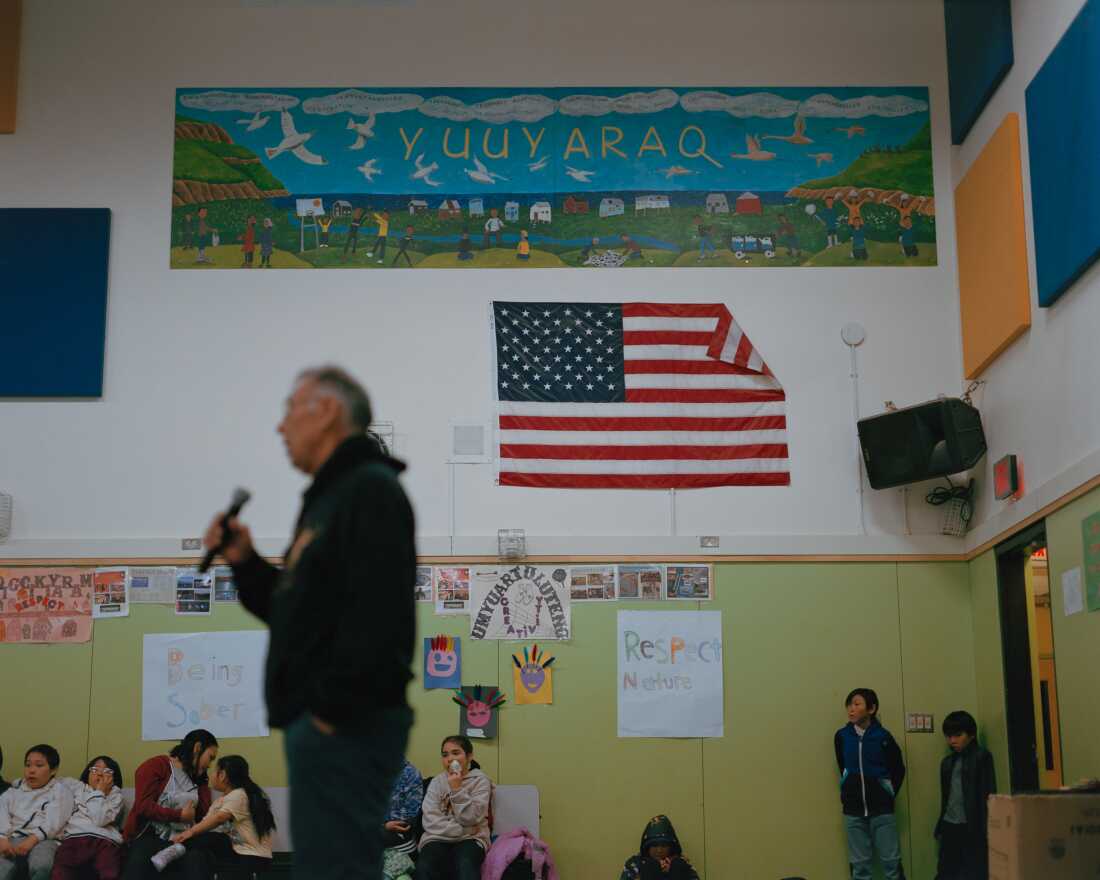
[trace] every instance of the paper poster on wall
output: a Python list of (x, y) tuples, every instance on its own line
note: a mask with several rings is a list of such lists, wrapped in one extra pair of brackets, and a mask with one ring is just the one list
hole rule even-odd
[(709, 565), (667, 565), (666, 570), (666, 595), (667, 599), (688, 600), (706, 600), (711, 598), (711, 570)]
[(1062, 573), (1061, 579), (1063, 594), (1063, 610), (1065, 617), (1084, 611), (1084, 599), (1082, 590), (1081, 567), (1076, 567)]
[(239, 602), (239, 595), (237, 587), (233, 579), (232, 569), (228, 566), (215, 566), (214, 571), (214, 579), (213, 583), (214, 597), (215, 602)]
[(435, 613), (441, 615), (460, 615), (469, 613), (471, 571), (470, 567), (436, 567), (434, 571), (434, 591)]
[(663, 599), (665, 574), (663, 565), (651, 564), (622, 564), (617, 567), (618, 598), (626, 600), (651, 600), (655, 601)]
[(143, 567), (131, 566), (129, 570), (130, 579), (129, 586), (129, 601), (135, 604), (164, 604), (173, 605), (175, 601), (176, 583), (176, 569), (172, 567)]
[(196, 568), (178, 568), (176, 574), (175, 613), (182, 616), (210, 615), (212, 611), (212, 599), (214, 580), (214, 572), (210, 570), (204, 573), (199, 573)]
[(618, 737), (722, 737), (724, 732), (723, 645), (721, 612), (618, 611)]
[(128, 572), (126, 568), (114, 567), (116, 568), (97, 568), (94, 573), (93, 586), (93, 619), (129, 616), (128, 587)]
[(530, 648), (524, 647), (521, 653), (512, 654), (515, 701), (518, 705), (548, 705), (553, 703), (553, 672), (550, 668), (555, 658), (540, 650), (537, 644), (533, 644)]
[(614, 565), (606, 566), (575, 566), (570, 569), (570, 596), (572, 601), (601, 601), (614, 600), (616, 596), (616, 573)]
[(68, 568), (36, 568), (0, 568), (0, 643), (76, 643), (90, 641), (92, 634), (92, 602), (94, 573), (92, 569)]
[(1086, 587), (1085, 592), (1087, 607), (1090, 612), (1100, 610), (1100, 511), (1082, 519), (1083, 555), (1083, 567)]
[(433, 637), (423, 639), (423, 680), (425, 689), (455, 689), (461, 687), (461, 642), (460, 638), (443, 635), (438, 635)]
[(433, 598), (433, 581), (432, 566), (416, 566), (414, 589), (415, 602), (432, 602)]
[(142, 740), (179, 740), (192, 728), (208, 729), (219, 737), (265, 737), (269, 735), (263, 692), (263, 679), (268, 640), (267, 629), (230, 632), (146, 634), (143, 639)]
[(504, 694), (496, 687), (476, 685), (460, 687), (452, 698), (460, 707), (459, 730), (469, 738), (492, 739), (497, 736), (497, 710), (506, 700)]
[(271, 85), (264, 87), (177, 88), (174, 104), (170, 264), (173, 269), (248, 268), (402, 269), (451, 268), (811, 267), (936, 265), (937, 239), (928, 89), (922, 86), (508, 87), (302, 87)]
[(512, 639), (567, 640), (571, 638), (571, 612), (568, 571), (563, 567), (529, 565), (521, 563), (510, 567), (475, 567), (471, 587), (471, 637), (475, 640)]

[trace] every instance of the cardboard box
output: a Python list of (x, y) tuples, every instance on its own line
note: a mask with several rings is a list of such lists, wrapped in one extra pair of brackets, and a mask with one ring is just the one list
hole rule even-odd
[(989, 880), (1094, 880), (1100, 876), (1100, 794), (1052, 793), (1017, 795), (995, 795), (990, 798), (988, 816)]

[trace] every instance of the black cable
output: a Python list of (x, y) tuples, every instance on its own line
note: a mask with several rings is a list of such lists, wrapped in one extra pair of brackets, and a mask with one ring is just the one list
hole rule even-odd
[(969, 523), (972, 513), (973, 479), (965, 486), (955, 486), (949, 478), (945, 478), (948, 487), (937, 487), (931, 490), (924, 498), (929, 505), (939, 506), (954, 500), (959, 500), (963, 502), (960, 509), (960, 519), (965, 523)]

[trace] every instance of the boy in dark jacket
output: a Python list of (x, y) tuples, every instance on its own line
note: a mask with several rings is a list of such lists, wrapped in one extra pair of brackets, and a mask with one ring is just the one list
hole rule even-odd
[(987, 798), (996, 791), (995, 771), (991, 754), (976, 743), (977, 728), (975, 719), (966, 711), (954, 711), (945, 717), (941, 727), (952, 752), (941, 762), (941, 809), (935, 832), (940, 844), (937, 880), (984, 880), (988, 877)]
[(682, 854), (680, 843), (670, 820), (665, 815), (658, 815), (650, 820), (643, 833), (638, 854), (631, 856), (625, 863), (619, 880), (698, 880), (698, 876), (691, 864)]
[(838, 767), (841, 772), (841, 799), (846, 829), (852, 880), (871, 880), (873, 856), (877, 851), (886, 880), (900, 880), (903, 876), (894, 802), (906, 773), (900, 749), (892, 736), (877, 720), (879, 704), (876, 693), (868, 688), (857, 688), (850, 692), (845, 701), (849, 723), (835, 733), (834, 745)]

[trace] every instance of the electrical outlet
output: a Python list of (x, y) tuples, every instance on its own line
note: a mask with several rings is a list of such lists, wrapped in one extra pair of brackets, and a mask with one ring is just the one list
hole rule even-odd
[(184, 551), (196, 551), (201, 549), (201, 538), (183, 538), (181, 541), (181, 549)]
[(701, 548), (718, 548), (720, 545), (720, 540), (719, 536), (712, 536), (700, 536), (699, 542)]

